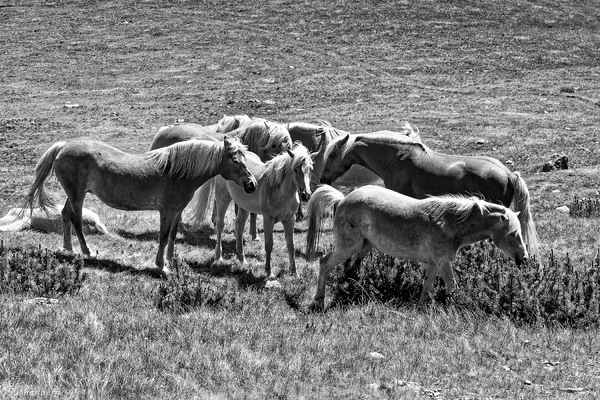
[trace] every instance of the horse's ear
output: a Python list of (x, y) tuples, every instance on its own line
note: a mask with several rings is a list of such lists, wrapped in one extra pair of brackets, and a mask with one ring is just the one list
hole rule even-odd
[(515, 214), (518, 218), (521, 213), (521, 211), (516, 211)]
[(504, 221), (508, 221), (508, 216), (507, 218), (506, 214), (502, 213), (504, 214), (501, 214), (501, 220)]
[(288, 149), (287, 152), (289, 156), (293, 159), (294, 157), (294, 153), (292, 151)]
[(232, 140), (231, 140), (226, 137), (223, 139), (224, 145), (225, 150), (230, 149), (233, 147), (233, 143)]
[(348, 133), (346, 136), (342, 138), (339, 142), (340, 145), (345, 145), (348, 141), (350, 136), (349, 135)]
[(316, 160), (319, 154), (319, 151), (315, 151), (317, 152), (310, 153), (310, 156), (313, 162)]

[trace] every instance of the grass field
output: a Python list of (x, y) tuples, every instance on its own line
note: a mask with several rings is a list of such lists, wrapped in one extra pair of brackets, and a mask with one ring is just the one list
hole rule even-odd
[[(437, 152), (493, 156), (522, 173), (531, 193), (534, 213), (544, 252), (570, 258), (577, 268), (584, 268), (600, 247), (599, 218), (575, 218), (555, 210), (577, 196), (599, 198), (600, 4), (594, 2), (507, 0), (496, 4), (475, 0), (367, 2), (325, 1), (136, 1), (0, 0), (0, 213), (21, 204), (33, 178), (33, 167), (43, 152), (56, 141), (91, 137), (135, 154), (146, 151), (158, 127), (182, 121), (213, 125), (223, 114), (248, 114), (283, 122), (324, 120), (353, 133), (395, 128), (404, 120), (419, 128), (424, 142)], [(412, 305), (363, 301), (330, 308), (323, 313), (304, 313), (316, 285), (316, 264), (304, 260), (305, 221), (295, 227), (299, 280), (282, 274), (279, 288), (265, 288), (262, 242), (247, 243), (247, 267), (234, 263), (233, 221), (229, 217), (224, 245), (225, 262), (214, 263), (214, 232), (180, 232), (176, 250), (208, 292), (202, 306), (181, 314), (159, 310), (156, 303), (161, 280), (150, 272), (157, 246), (158, 212), (117, 212), (88, 194), (85, 205), (98, 213), (113, 235), (87, 237), (96, 258), (84, 261), (87, 278), (79, 292), (52, 303), (31, 302), (27, 294), (0, 292), (0, 398), (424, 398), (469, 399), (498, 398), (599, 398), (600, 351), (598, 326), (576, 329), (551, 323), (529, 325), (437, 303), (422, 311)], [(56, 234), (0, 232), (4, 247), (61, 249), (62, 237)], [(570, 170), (544, 173), (534, 171), (556, 152), (568, 155)], [(276, 226), (274, 269), (287, 270), (282, 227)], [(55, 179), (47, 185), (57, 194), (64, 195)]]

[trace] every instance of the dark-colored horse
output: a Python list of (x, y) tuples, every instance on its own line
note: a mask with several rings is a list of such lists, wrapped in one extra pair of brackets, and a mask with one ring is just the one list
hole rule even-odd
[(531, 213), (529, 192), (526, 184), (518, 172), (512, 172), (498, 160), (491, 157), (449, 155), (433, 152), (423, 144), (417, 134), (413, 132), (406, 136), (387, 133), (377, 134), (351, 134), (332, 140), (324, 153), (325, 165), (321, 178), (322, 183), (330, 184), (355, 164), (361, 165), (375, 173), (383, 179), (385, 187), (413, 198), (422, 199), (427, 197), (450, 194), (482, 196), (486, 200), (499, 203), (507, 207), (512, 206), (514, 211), (518, 213), (524, 238), (530, 254), (537, 254), (539, 250), (539, 242)]

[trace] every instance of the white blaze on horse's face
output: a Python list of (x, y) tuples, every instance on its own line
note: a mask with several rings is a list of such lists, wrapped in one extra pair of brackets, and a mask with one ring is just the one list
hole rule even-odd
[(517, 214), (507, 209), (506, 213), (501, 215), (500, 220), (494, 227), (494, 231), (492, 233), (492, 239), (495, 245), (508, 256), (514, 260), (517, 265), (520, 265), (528, 259), (528, 252), (522, 236), (520, 224)]
[(234, 181), (248, 193), (253, 193), (257, 187), (257, 181), (250, 171), (246, 163), (245, 157), (238, 145), (233, 143), (229, 139), (224, 139), (224, 170), (221, 174), (224, 178)]

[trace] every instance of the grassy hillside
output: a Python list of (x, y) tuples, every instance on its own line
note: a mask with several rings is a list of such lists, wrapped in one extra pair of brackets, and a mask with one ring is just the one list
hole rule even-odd
[[(0, 213), (20, 205), (33, 179), (33, 167), (44, 150), (59, 139), (94, 138), (134, 153), (145, 152), (159, 126), (185, 121), (212, 125), (224, 114), (246, 113), (282, 122), (326, 120), (351, 133), (395, 128), (404, 120), (419, 128), (424, 142), (438, 152), (493, 156), (522, 173), (531, 191), (534, 216), (547, 258), (551, 250), (562, 263), (568, 256), (576, 271), (588, 268), (600, 245), (599, 221), (596, 217), (576, 218), (554, 210), (578, 197), (598, 198), (600, 153), (597, 130), (600, 120), (600, 4), (593, 1), (508, 1), (493, 5), (483, 1), (357, 2), (257, 1), (250, 3), (219, 1), (143, 1), (124, 4), (116, 1), (55, 1), (4, 0), (0, 5)], [(50, 303), (31, 302), (32, 293), (0, 292), (0, 397), (13, 398), (342, 398), (513, 398), (597, 398), (600, 355), (597, 326), (577, 329), (550, 322), (524, 326), (510, 319), (440, 304), (418, 311), (412, 303), (369, 301), (369, 296), (330, 308), (323, 314), (306, 314), (303, 308), (314, 292), (316, 264), (304, 260), (305, 221), (297, 225), (296, 244), (301, 279), (281, 276), (279, 288), (265, 288), (262, 242), (247, 243), (247, 267), (234, 264), (233, 218), (227, 220), (223, 263), (213, 262), (214, 232), (180, 232), (176, 250), (202, 288), (198, 307), (181, 314), (159, 308), (162, 281), (150, 272), (157, 247), (158, 213), (114, 211), (89, 194), (84, 205), (98, 213), (113, 235), (87, 238), (96, 258), (83, 262), (86, 275), (80, 290)], [(59, 234), (0, 232), (4, 248), (58, 250), (63, 244)], [(571, 169), (546, 173), (533, 171), (555, 153), (567, 154)], [(288, 269), (281, 225), (276, 227), (274, 269)], [(65, 196), (55, 180), (49, 181), (52, 192)]]

